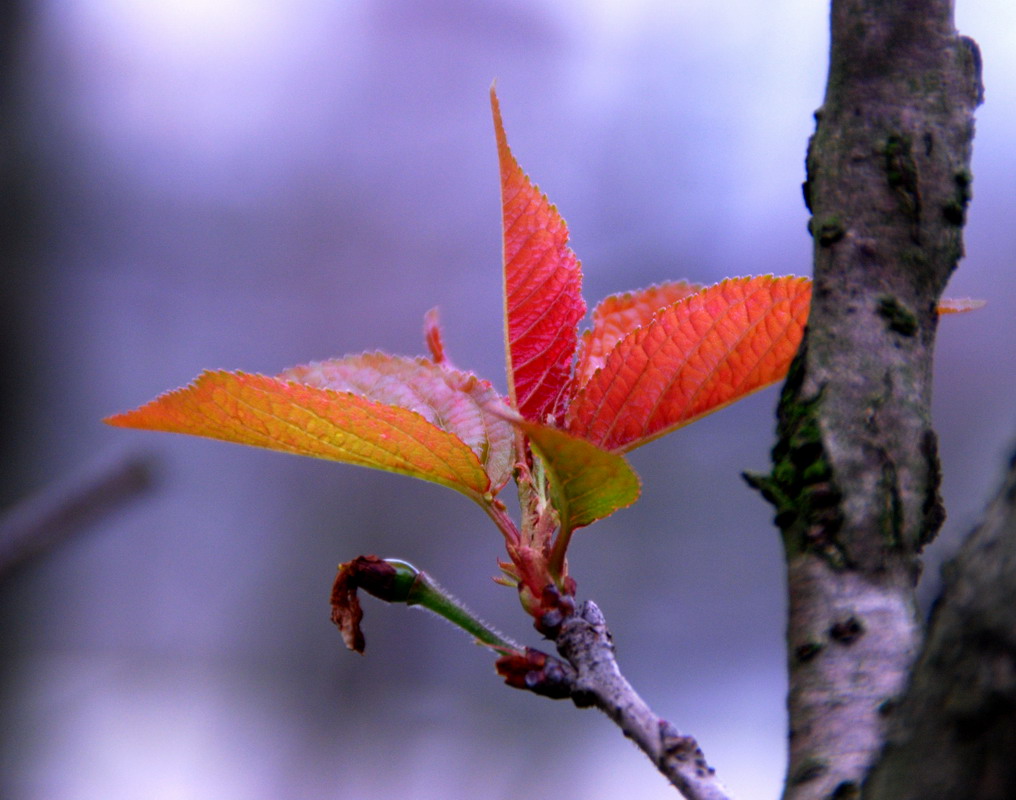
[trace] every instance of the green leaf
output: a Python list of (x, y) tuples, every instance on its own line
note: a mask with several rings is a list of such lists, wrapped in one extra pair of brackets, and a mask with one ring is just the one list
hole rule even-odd
[(590, 524), (634, 503), (639, 497), (641, 489), (639, 478), (623, 456), (603, 449), (589, 442), (558, 429), (536, 423), (520, 420), (515, 423), (529, 438), (532, 445), (544, 463), (550, 479), (552, 498), (559, 515), (562, 534), (565, 538), (573, 530)]

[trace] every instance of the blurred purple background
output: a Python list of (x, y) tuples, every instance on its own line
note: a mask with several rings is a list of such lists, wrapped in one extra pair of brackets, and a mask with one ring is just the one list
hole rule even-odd
[[(328, 619), (327, 598), (336, 563), (364, 552), (402, 557), (424, 568), (505, 633), (539, 645), (512, 592), (491, 583), (501, 543), (485, 516), (456, 493), (401, 477), (208, 441), (106, 428), (98, 421), (216, 367), (273, 373), (289, 365), (366, 349), (419, 354), (423, 312), (440, 305), (450, 357), (504, 388), (499, 277), (499, 195), (487, 89), (496, 77), (510, 141), (520, 162), (561, 209), (584, 267), (586, 300), (672, 278), (711, 282), (733, 274), (811, 272), (801, 188), (805, 147), (824, 88), (828, 10), (814, 1), (364, 1), (42, 0), (4, 11), (5, 194), (16, 224), (4, 235), (4, 476), (0, 500), (6, 505), (123, 448), (141, 447), (160, 464), (157, 487), (0, 586), (4, 676), (0, 740), (0, 796), (17, 800), (362, 798), (673, 797), (668, 785), (604, 717), (499, 686), (489, 655), (449, 626), (415, 611), (365, 601), (366, 658), (348, 653)], [(741, 797), (776, 797), (784, 766), (783, 571), (770, 509), (738, 477), (743, 469), (764, 469), (773, 437), (774, 388), (632, 454), (644, 482), (644, 500), (576, 537), (570, 562), (582, 596), (597, 599), (613, 628), (623, 669), (656, 710), (696, 737), (728, 785)], [(979, 112), (967, 253), (948, 294), (987, 298), (988, 308), (941, 325), (935, 407), (950, 517), (929, 558), (928, 579), (980, 513), (1014, 433), (1016, 257), (1016, 8), (1007, 0), (959, 0), (958, 25), (982, 44), (987, 101)]]

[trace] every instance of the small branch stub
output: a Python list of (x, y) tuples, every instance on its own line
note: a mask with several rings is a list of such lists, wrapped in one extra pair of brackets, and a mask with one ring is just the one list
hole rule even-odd
[(5, 512), (0, 519), (0, 580), (6, 578), (22, 566), (84, 530), (88, 524), (151, 489), (156, 480), (156, 468), (151, 457), (135, 453), (117, 453), (100, 458), (69, 478), (49, 486)]

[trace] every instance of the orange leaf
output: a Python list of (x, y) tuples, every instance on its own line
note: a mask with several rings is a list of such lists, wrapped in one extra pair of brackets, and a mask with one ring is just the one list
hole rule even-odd
[(603, 367), (580, 389), (569, 407), (567, 430), (609, 450), (628, 450), (690, 422), (784, 376), (800, 342), (809, 309), (811, 285), (807, 278), (763, 276), (727, 280), (702, 290), (656, 312), (650, 322), (622, 338), (607, 356)]
[(936, 310), (939, 315), (953, 314), (958, 313), (965, 313), (982, 308), (986, 305), (986, 301), (977, 299), (965, 298), (943, 298), (939, 303)]
[(490, 487), (489, 477), (473, 450), (455, 435), (435, 426), (416, 411), (379, 403), (357, 395), (247, 373), (218, 371), (202, 373), (190, 386), (172, 391), (133, 411), (109, 417), (104, 421), (115, 426), (184, 433), (375, 468), (429, 480), (453, 488), (480, 502)]
[(700, 290), (703, 286), (685, 281), (674, 281), (631, 292), (609, 296), (598, 304), (592, 314), (593, 328), (584, 332), (580, 342), (574, 381), (576, 389), (585, 384), (595, 371), (603, 366), (606, 356), (619, 340), (637, 328), (649, 322), (656, 311)]
[(496, 493), (510, 478), (514, 462), (514, 435), (511, 425), (502, 416), (490, 412), (487, 407), (504, 407), (502, 398), (487, 381), (481, 380), (474, 375), (423, 359), (413, 359), (378, 353), (367, 353), (303, 365), (285, 370), (278, 378), (340, 392), (349, 392), (377, 402), (416, 411), (434, 426), (455, 436), (467, 445), (483, 462)]
[(506, 335), (509, 390), (516, 408), (527, 419), (543, 422), (548, 415), (561, 416), (577, 341), (576, 326), (585, 313), (585, 304), (581, 296), (581, 268), (576, 256), (567, 245), (568, 231), (556, 209), (522, 171), (508, 147), (496, 95), (492, 87), (491, 101), (500, 167), (503, 223), (503, 249)]

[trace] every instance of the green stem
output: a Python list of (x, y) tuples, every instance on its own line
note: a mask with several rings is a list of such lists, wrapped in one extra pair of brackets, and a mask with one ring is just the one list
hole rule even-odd
[[(566, 552), (570, 542), (572, 530), (562, 525), (554, 542), (547, 563), (547, 571), (560, 591), (564, 589), (563, 580)], [(540, 521), (544, 522), (548, 518), (547, 509), (552, 507), (550, 488), (550, 478), (549, 471), (541, 454), (534, 451), (533, 458), (535, 470), (534, 483), (539, 502)]]
[(426, 573), (417, 569), (407, 562), (394, 559), (386, 559), (387, 564), (392, 565), (403, 579), (412, 577), (411, 585), (405, 597), (406, 604), (410, 606), (417, 605), (438, 615), (464, 630), (480, 642), (504, 653), (523, 651), (523, 647), (504, 636), (477, 617), (459, 601), (450, 594)]

